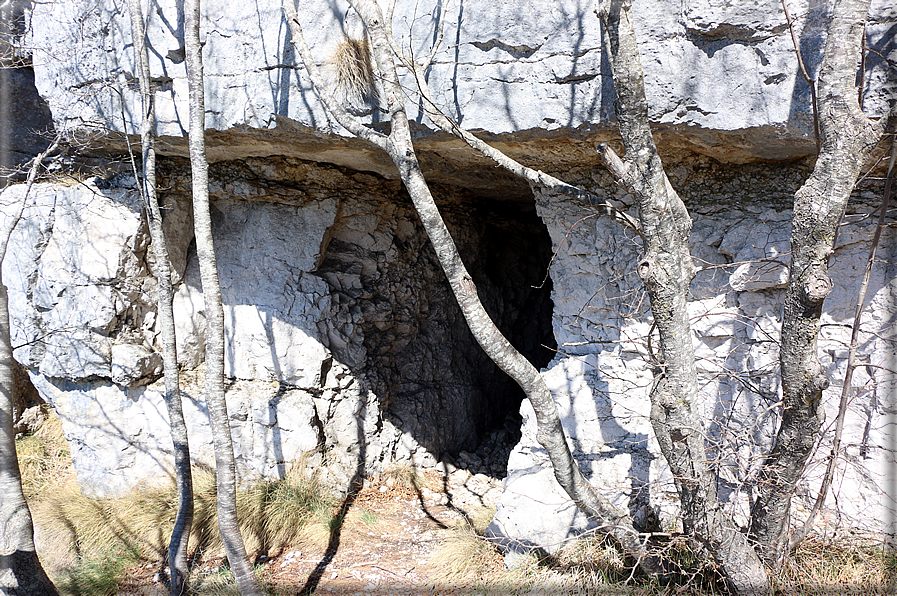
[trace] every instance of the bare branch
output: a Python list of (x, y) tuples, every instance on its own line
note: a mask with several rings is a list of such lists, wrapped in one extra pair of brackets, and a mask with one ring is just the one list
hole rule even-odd
[(814, 125), (814, 135), (817, 152), (820, 150), (820, 135), (818, 105), (815, 82), (810, 76), (804, 64), (798, 41), (794, 30), (793, 21), (788, 10), (787, 4), (787, 0), (781, 0), (781, 2), (797, 57), (800, 70), (805, 80), (809, 84), (811, 95), (811, 105), (813, 113)]

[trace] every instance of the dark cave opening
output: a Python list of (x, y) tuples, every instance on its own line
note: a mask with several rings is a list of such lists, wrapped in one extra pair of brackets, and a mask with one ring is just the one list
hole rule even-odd
[[(551, 299), (552, 282), (546, 271), (551, 257), (551, 242), (546, 228), (536, 213), (534, 204), (530, 198), (528, 202), (511, 200), (486, 200), (477, 202), (473, 216), (480, 221), (481, 233), (475, 254), (462, 254), (473, 278), (484, 306), (498, 327), (514, 346), (538, 369), (545, 367), (553, 357), (557, 346), (552, 329), (553, 303)], [(481, 398), (472, 404), (472, 416), (481, 439), (488, 433), (505, 427), (519, 434), (519, 408), (525, 394), (512, 379), (494, 365), (473, 340), (470, 345), (482, 358), (478, 368), (480, 372), (478, 385), (482, 392)]]
[[(470, 332), (405, 191), (397, 189), (394, 199), (385, 203), (382, 196), (343, 199), (339, 217), (330, 230), (326, 250), (316, 273), (329, 282), (336, 319), (352, 320), (351, 348), (333, 350), (340, 359), (349, 362), (377, 396), (386, 417), (436, 457), (475, 450), (486, 440), (513, 444), (519, 436), (519, 409), (524, 392), (486, 356)], [(527, 189), (514, 190), (502, 198), (486, 197), (453, 187), (434, 187), (434, 195), (488, 313), (515, 347), (539, 369), (549, 364), (556, 347), (552, 326), (551, 282), (546, 274), (551, 255), (551, 240)], [(346, 285), (347, 275), (359, 282)]]

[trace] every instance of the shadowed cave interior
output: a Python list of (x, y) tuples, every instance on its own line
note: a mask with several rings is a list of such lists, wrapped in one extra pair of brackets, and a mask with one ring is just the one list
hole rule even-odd
[[(522, 390), (486, 356), (469, 330), (406, 192), (400, 191), (390, 204), (378, 208), (390, 216), (380, 218), (377, 231), (392, 235), (387, 250), (364, 248), (356, 231), (360, 226), (353, 219), (365, 216), (364, 205), (345, 206), (331, 229), (323, 258), (315, 273), (329, 283), (335, 318), (355, 320), (365, 356), (356, 368), (377, 396), (387, 418), (412, 436), (437, 458), (476, 450), (485, 467), (503, 475), (508, 451), (519, 438)], [(526, 188), (484, 198), (461, 188), (433, 186), (436, 200), (487, 311), (512, 344), (539, 369), (552, 360), (556, 346), (552, 328), (551, 280), (546, 276), (552, 246), (546, 227), (536, 213), (533, 197)], [(360, 288), (347, 289), (338, 280), (351, 272), (360, 275)], [(338, 359), (351, 362), (352, 357), (331, 346)]]

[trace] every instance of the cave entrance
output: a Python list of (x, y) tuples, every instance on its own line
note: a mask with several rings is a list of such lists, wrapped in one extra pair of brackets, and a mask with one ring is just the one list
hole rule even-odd
[[(330, 281), (336, 320), (352, 320), (346, 348), (331, 346), (337, 357), (351, 365), (377, 395), (385, 417), (437, 457), (474, 451), (486, 441), (498, 439), (513, 444), (520, 435), (519, 410), (524, 392), (488, 358), (470, 333), (406, 192), (396, 184), (393, 195), (384, 201), (384, 194), (341, 198), (340, 214), (330, 230), (324, 258), (315, 273)], [(539, 369), (552, 360), (556, 346), (552, 326), (551, 282), (546, 274), (551, 255), (551, 241), (546, 227), (537, 214), (533, 197), (528, 187), (485, 196), (461, 188), (433, 186), (433, 192), (487, 311), (512, 344)]]
[[(538, 369), (545, 368), (555, 355), (557, 346), (552, 327), (553, 308), (551, 279), (547, 274), (552, 252), (551, 240), (546, 227), (537, 214), (532, 194), (528, 190), (524, 193), (497, 199), (477, 198), (470, 208), (468, 224), (477, 226), (476, 246), (459, 248), (477, 287), (479, 297), (495, 323), (512, 344)], [(468, 412), (473, 438), (460, 440), (444, 450), (462, 467), (492, 471), (497, 476), (504, 476), (510, 450), (520, 437), (521, 421), (519, 410), (525, 395), (518, 385), (489, 359), (473, 338), (462, 318), (461, 322), (469, 338), (465, 345), (475, 355), (476, 363), (471, 372), (475, 380), (470, 390)]]
[[(551, 241), (546, 227), (536, 212), (532, 195), (508, 199), (479, 199), (469, 207), (466, 225), (477, 226), (476, 246), (458, 247), (477, 287), (477, 292), (487, 311), (503, 334), (536, 368), (544, 368), (554, 356), (557, 346), (552, 327), (554, 304), (551, 299), (552, 284), (547, 272), (551, 254)], [(471, 427), (476, 431), (476, 443), (487, 440), (492, 433), (503, 430), (520, 435), (520, 403), (524, 398), (523, 390), (490, 360), (473, 338), (462, 318), (462, 323), (470, 338), (464, 347), (472, 351), (476, 364), (472, 368), (475, 382), (471, 392), (469, 410)], [(460, 441), (456, 449), (465, 449)]]

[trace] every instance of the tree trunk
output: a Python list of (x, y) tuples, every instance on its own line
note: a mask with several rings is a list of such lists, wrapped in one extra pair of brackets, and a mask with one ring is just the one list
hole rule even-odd
[(57, 590), (43, 569), (35, 549), (32, 518), (22, 488), (20, 471), (17, 457), (13, 424), (14, 361), (10, 333), (10, 322), (7, 290), (2, 280), (2, 265), (11, 235), (21, 216), (29, 193), (43, 158), (58, 146), (58, 139), (46, 151), (35, 158), (30, 170), (21, 202), (0, 233), (0, 594), (8, 596), (39, 596), (58, 595)]
[(739, 594), (766, 594), (770, 588), (763, 565), (743, 535), (721, 510), (717, 499), (715, 482), (706, 460), (703, 426), (693, 407), (697, 384), (694, 350), (687, 309), (689, 287), (696, 271), (688, 249), (691, 220), (683, 203), (667, 179), (650, 130), (643, 78), (628, 0), (613, 0), (602, 5), (598, 12), (608, 34), (606, 46), (609, 55), (617, 98), (616, 109), (627, 162), (623, 163), (606, 145), (600, 149), (606, 163), (619, 182), (637, 201), (639, 226), (644, 246), (644, 255), (638, 264), (637, 271), (649, 295), (655, 325), (660, 335), (660, 356), (654, 371), (655, 379), (650, 393), (652, 426), (663, 454), (673, 473), (682, 508), (684, 531), (708, 550), (720, 566), (735, 592)]
[(752, 507), (751, 535), (757, 542), (762, 558), (771, 566), (776, 566), (784, 555), (788, 541), (790, 501), (818, 436), (823, 421), (822, 392), (829, 384), (817, 355), (817, 338), (824, 299), (834, 287), (826, 269), (838, 225), (863, 163), (880, 137), (884, 122), (873, 125), (862, 113), (854, 86), (868, 0), (838, 0), (835, 4), (818, 81), (821, 149), (811, 176), (795, 195), (792, 227), (790, 276), (784, 306), (780, 353), (784, 405), (782, 420), (773, 449), (762, 466), (758, 479), (758, 496)]
[(239, 528), (236, 509), (236, 477), (232, 438), (224, 391), (224, 319), (213, 239), (208, 194), (208, 165), (206, 157), (204, 137), (204, 80), (199, 31), (200, 15), (200, 0), (185, 0), (185, 39), (190, 112), (189, 145), (191, 166), (195, 237), (200, 268), (206, 320), (205, 391), (215, 451), (217, 486), (217, 507), (220, 532), (228, 560), (241, 594), (245, 596), (260, 596), (263, 592), (254, 575)]
[(475, 286), (461, 259), (456, 246), (436, 206), (417, 160), (402, 99), (404, 95), (399, 83), (390, 47), (389, 23), (385, 23), (378, 5), (370, 0), (349, 0), (364, 22), (370, 39), (375, 66), (381, 75), (382, 94), (391, 122), (390, 134), (385, 136), (364, 127), (350, 116), (327, 92), (304, 40), (292, 0), (284, 0), (283, 4), (292, 32), (292, 40), (304, 62), (318, 94), (339, 123), (351, 132), (369, 140), (386, 150), (395, 163), (418, 213), (472, 334), (490, 358), (522, 388), (533, 406), (537, 418), (539, 443), (547, 450), (557, 481), (574, 502), (605, 532), (611, 536), (650, 573), (662, 572), (658, 560), (648, 554), (629, 517), (600, 495), (582, 474), (571, 452), (552, 397), (539, 371), (507, 341), (483, 308)]
[(134, 48), (143, 105), (141, 127), (143, 182), (142, 188), (147, 210), (152, 247), (155, 255), (158, 286), (157, 310), (163, 353), (166, 404), (169, 417), (174, 452), (175, 472), (178, 497), (178, 507), (169, 547), (170, 593), (175, 596), (186, 593), (189, 571), (187, 563), (188, 546), (194, 508), (191, 466), (187, 430), (183, 414), (179, 384), (174, 318), (172, 305), (173, 297), (170, 262), (157, 195), (155, 164), (155, 126), (154, 93), (151, 87), (146, 35), (140, 0), (128, 0)]

